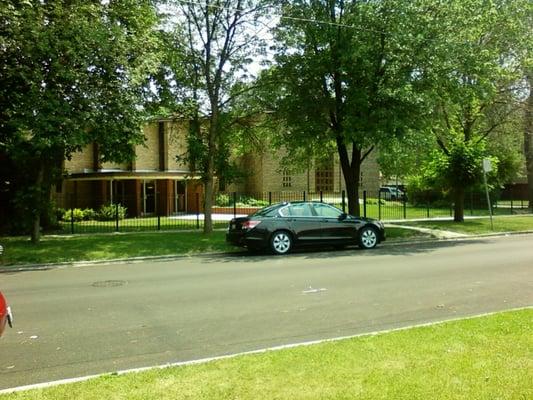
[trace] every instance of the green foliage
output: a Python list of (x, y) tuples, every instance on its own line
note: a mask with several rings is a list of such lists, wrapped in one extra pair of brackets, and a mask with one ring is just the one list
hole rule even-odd
[(264, 207), (269, 205), (269, 201), (259, 200), (254, 198), (250, 196), (243, 195), (239, 195), (241, 196), (238, 196), (238, 200), (237, 204), (239, 205), (255, 207)]
[(116, 220), (118, 215), (118, 219), (121, 220), (125, 218), (127, 212), (127, 208), (119, 204), (114, 204), (112, 203), (108, 205), (102, 205), (98, 211), (96, 215), (96, 219), (102, 221), (107, 221)]
[(215, 204), (216, 206), (225, 207), (232, 205), (232, 199), (231, 199), (229, 194), (223, 193), (218, 193), (216, 196), (215, 200)]
[[(24, 218), (31, 216), (35, 220), (46, 212), (51, 184), (61, 176), (61, 162), (91, 142), (98, 142), (102, 160), (122, 162), (131, 159), (135, 145), (143, 143), (141, 124), (144, 117), (143, 104), (149, 72), (157, 61), (152, 52), (155, 42), (152, 30), (157, 20), (154, 7), (149, 0), (132, 0), (104, 2), (75, 0), (67, 1), (62, 0), (50, 2), (2, 2), (0, 8), (0, 24), (2, 28), (0, 54), (2, 69), (0, 76), (0, 155), (14, 163), (16, 169), (27, 170), (26, 178), (31, 184), (17, 185), (8, 195), (18, 206), (32, 209), (24, 213)], [(20, 198), (18, 191), (26, 194)]]
[(84, 211), (78, 208), (74, 208), (76, 209), (70, 209), (65, 211), (62, 217), (62, 220), (68, 222), (73, 222), (71, 221), (78, 222), (84, 220)]
[[(245, 195), (237, 194), (236, 199), (236, 205), (242, 207), (242, 206), (255, 207), (264, 207), (269, 205), (269, 201), (261, 200), (257, 199), (251, 196)], [(218, 193), (215, 198), (215, 205), (222, 207), (229, 207), (234, 205), (233, 193)]]

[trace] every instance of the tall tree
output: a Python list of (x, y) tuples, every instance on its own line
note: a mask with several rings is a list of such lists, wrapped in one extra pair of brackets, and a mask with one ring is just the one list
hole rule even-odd
[(379, 143), (391, 137), (399, 137), (410, 128), (418, 126), (422, 110), (416, 59), (419, 47), (428, 45), (420, 34), (420, 13), (432, 14), (431, 9), (417, 3), (394, 0), (375, 1), (313, 0), (281, 1), (281, 21), (276, 31), (276, 64), (268, 77), (277, 89), (266, 96), (281, 127), (279, 134), (289, 153), (297, 153), (304, 149), (307, 156), (319, 157), (332, 148), (337, 152), (347, 191), (349, 213), (359, 215), (359, 185), (361, 164)]
[(528, 52), (527, 45), (528, 30), (523, 22), (527, 14), (531, 12), (531, 2), (519, 0), (511, 2), (503, 0), (487, 2), (482, 0), (456, 0), (443, 4), (441, 17), (437, 22), (441, 32), (434, 38), (435, 47), (427, 55), (427, 65), (421, 70), (429, 85), (433, 87), (433, 130), (442, 154), (443, 166), (442, 171), (453, 194), (454, 204), (454, 220), (460, 222), (464, 220), (464, 202), (466, 190), (479, 182), (481, 175), (481, 163), (483, 158), (488, 156), (486, 142), (492, 134), (510, 121), (516, 109), (522, 88), (519, 83), (522, 77), (520, 65), (524, 52)]
[(171, 60), (184, 60), (179, 62), (170, 62), (166, 67), (169, 73), (165, 78), (173, 87), (163, 84), (161, 88), (166, 95), (167, 104), (174, 109), (179, 108), (190, 120), (189, 153), (187, 157), (200, 172), (204, 183), (204, 233), (212, 232), (212, 208), (215, 190), (215, 175), (222, 170), (218, 168), (227, 161), (228, 149), (228, 133), (231, 123), (229, 116), (233, 103), (246, 89), (238, 83), (247, 79), (248, 67), (253, 62), (253, 55), (259, 50), (262, 39), (260, 33), (264, 27), (260, 25), (261, 13), (267, 3), (254, 0), (203, 0), (195, 2), (170, 1), (171, 5), (167, 10), (173, 27), (166, 37), (172, 37), (172, 48), (167, 49)]
[(39, 242), (41, 217), (48, 206), (51, 183), (61, 177), (61, 162), (93, 141), (99, 143), (103, 160), (123, 161), (132, 157), (134, 145), (143, 142), (141, 127), (143, 90), (147, 74), (153, 62), (150, 51), (153, 43), (152, 28), (157, 21), (154, 8), (150, 0), (101, 1), (97, 0), (19, 1), (2, 0), (0, 4), (0, 151), (12, 161), (16, 167), (26, 172), (31, 183), (14, 201), (32, 217), (32, 241)]

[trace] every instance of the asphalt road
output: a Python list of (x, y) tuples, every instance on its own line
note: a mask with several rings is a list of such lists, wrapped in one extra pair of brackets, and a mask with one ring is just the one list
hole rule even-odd
[(0, 339), (0, 389), (66, 378), (227, 354), (324, 338), (330, 338), (533, 305), (533, 236), (524, 235), (448, 242), (387, 246), (371, 251), (352, 249), (341, 251), (302, 252), (283, 257), (241, 255), (186, 258), (173, 261), (61, 268), (37, 272), (0, 273), (0, 287), (12, 304), (16, 325)]

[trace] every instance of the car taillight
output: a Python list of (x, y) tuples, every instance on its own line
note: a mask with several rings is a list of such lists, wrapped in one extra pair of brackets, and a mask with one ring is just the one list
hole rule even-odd
[(259, 225), (261, 221), (247, 221), (242, 224), (242, 229), (250, 230), (254, 228), (258, 225)]

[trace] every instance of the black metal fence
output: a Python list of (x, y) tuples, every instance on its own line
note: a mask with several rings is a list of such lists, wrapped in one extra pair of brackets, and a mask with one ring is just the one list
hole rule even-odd
[[(57, 204), (57, 219), (56, 232), (65, 234), (167, 230), (198, 230), (204, 227), (204, 214), (201, 196), (195, 193), (186, 199), (177, 199), (173, 196), (156, 196), (152, 199), (140, 198), (122, 198), (120, 202), (111, 202), (93, 198), (79, 198), (66, 204)], [(218, 193), (215, 197), (212, 212), (213, 224), (215, 228), (225, 228), (231, 218), (250, 214), (266, 206), (280, 202), (305, 201), (316, 201), (328, 203), (348, 212), (348, 200), (345, 192), (302, 192)], [(422, 219), (453, 216), (454, 205), (451, 201), (442, 199), (436, 200), (419, 195), (411, 199), (409, 194), (395, 197), (387, 193), (380, 193), (376, 196), (370, 196), (362, 191), (359, 202), (360, 216), (389, 221), (411, 219)], [(465, 216), (483, 216), (489, 214), (486, 198), (483, 194), (470, 193), (465, 197), (464, 212)], [(509, 215), (527, 212), (528, 202), (523, 200), (506, 200), (492, 203), (492, 208), (495, 215)]]

